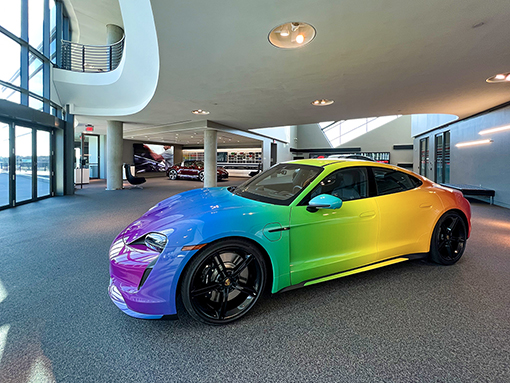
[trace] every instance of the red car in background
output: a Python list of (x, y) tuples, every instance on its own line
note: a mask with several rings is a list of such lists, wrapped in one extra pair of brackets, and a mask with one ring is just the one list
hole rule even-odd
[[(181, 178), (192, 178), (200, 180), (202, 183), (204, 180), (204, 165), (203, 161), (190, 160), (186, 160), (180, 165), (174, 165), (167, 169), (166, 173), (170, 180), (175, 180)], [(217, 177), (218, 181), (220, 180), (227, 179), (229, 174), (224, 168), (218, 167), (217, 170)]]

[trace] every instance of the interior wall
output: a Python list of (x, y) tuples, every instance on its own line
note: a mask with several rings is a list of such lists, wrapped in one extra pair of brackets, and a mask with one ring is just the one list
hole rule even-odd
[(318, 124), (307, 124), (305, 125), (298, 125), (296, 128), (296, 138), (293, 143), (291, 141), (291, 146), (296, 149), (309, 148), (330, 148), (331, 146), (328, 140)]
[[(435, 147), (435, 135), (444, 131), (450, 130), (451, 163), (450, 174), (450, 184), (463, 184), (479, 186), (495, 190), (494, 204), (510, 208), (510, 130), (493, 133), (483, 136), (478, 133), (482, 130), (510, 125), (510, 106), (472, 118), (453, 123), (447, 127), (416, 137), (414, 141), (415, 159), (414, 167), (416, 171), (419, 165), (419, 139), (429, 137), (430, 162), (433, 170)], [(461, 142), (474, 141), (483, 139), (493, 139), (491, 144), (472, 146), (458, 148), (455, 145)], [(433, 174), (429, 178), (433, 178)]]
[(457, 119), (458, 117), (454, 115), (442, 114), (416, 114), (412, 116), (412, 122), (411, 135), (414, 137), (420, 134), (422, 134), (435, 128), (453, 121)]
[(412, 121), (412, 116), (408, 115), (396, 119), (351, 141), (339, 146), (339, 148), (360, 147), (362, 152), (390, 152), (390, 163), (395, 165), (399, 163), (413, 163), (413, 150), (395, 150), (392, 146), (397, 145), (413, 144), (413, 140), (411, 135)]

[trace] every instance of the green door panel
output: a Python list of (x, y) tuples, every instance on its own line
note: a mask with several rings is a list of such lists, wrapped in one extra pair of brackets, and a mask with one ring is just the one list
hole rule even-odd
[(291, 211), (290, 238), (290, 260), (291, 284), (295, 284), (369, 264), (377, 261), (377, 239), (379, 227), (378, 206), (372, 197), (349, 201), (345, 201), (339, 210), (323, 209), (313, 213), (306, 210), (306, 206), (294, 206)]

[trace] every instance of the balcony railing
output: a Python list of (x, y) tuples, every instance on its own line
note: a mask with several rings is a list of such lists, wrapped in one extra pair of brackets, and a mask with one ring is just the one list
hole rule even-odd
[(110, 45), (87, 45), (79, 44), (64, 40), (62, 42), (62, 59), (60, 65), (61, 69), (69, 70), (79, 72), (83, 72), (98, 73), (111, 71), (117, 68), (122, 58), (124, 45), (124, 37), (119, 41)]

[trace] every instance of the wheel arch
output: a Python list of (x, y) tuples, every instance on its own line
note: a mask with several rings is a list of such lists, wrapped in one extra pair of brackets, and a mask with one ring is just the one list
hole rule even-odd
[(458, 214), (459, 214), (463, 221), (469, 234), (470, 230), (470, 227), (468, 219), (465, 213), (461, 210), (457, 208), (450, 208), (442, 212), (442, 214), (438, 215), (438, 216), (432, 227), (430, 234), (429, 249), (428, 248), (429, 253), (431, 251), (431, 247), (432, 237), (433, 237), (436, 226), (442, 217), (449, 213), (454, 212)]
[(274, 281), (274, 266), (268, 253), (266, 249), (258, 242), (251, 238), (246, 237), (242, 236), (229, 236), (217, 239), (209, 243), (190, 257), (187, 261), (181, 272), (180, 272), (176, 286), (176, 298), (180, 296), (181, 284), (185, 274), (191, 262), (191, 260), (195, 258), (205, 251), (213, 245), (221, 241), (232, 240), (238, 240), (254, 245), (259, 250), (263, 257), (266, 264), (266, 285), (265, 289), (270, 291), (273, 285)]
[(466, 228), (468, 231), (469, 233), (469, 222), (466, 215), (462, 210), (453, 208), (455, 209), (451, 209), (444, 213), (443, 215), (450, 212), (454, 212), (458, 213), (461, 217), (464, 223)]

